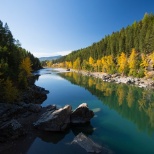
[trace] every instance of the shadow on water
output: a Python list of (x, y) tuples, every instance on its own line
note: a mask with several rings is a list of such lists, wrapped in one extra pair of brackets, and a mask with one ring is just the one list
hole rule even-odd
[[(44, 131), (34, 130), (33, 134), (28, 134), (27, 136), (23, 137), (20, 138), (17, 142), (15, 141), (13, 145), (10, 145), (6, 148), (8, 149), (1, 152), (4, 154), (18, 154), (22, 153), (23, 154), (30, 153), (32, 152), (28, 152), (30, 148), (35, 142), (38, 138), (42, 140), (43, 142), (55, 144), (55, 145), (64, 140), (67, 135), (69, 135), (72, 131), (74, 135), (74, 137), (80, 133), (81, 132), (82, 132), (87, 135), (85, 136), (92, 135), (94, 130), (92, 125), (89, 123), (82, 125), (73, 125), (65, 131), (63, 132), (50, 132)], [(78, 146), (69, 144), (67, 145), (66, 143), (66, 147), (68, 146), (70, 149), (72, 145), (72, 148), (79, 148)], [(70, 144), (72, 141), (72, 139), (70, 139), (69, 142)], [(84, 150), (83, 151), (84, 153)]]
[[(3, 148), (2, 151), (0, 151), (1, 154), (26, 154), (29, 149), (35, 140), (36, 138), (37, 137), (33, 134), (29, 134), (26, 136), (20, 137), (18, 140), (12, 141), (12, 143), (8, 145), (7, 143), (3, 143), (7, 145), (3, 145), (2, 143), (2, 146), (4, 146), (4, 150)], [(1, 147), (1, 143), (0, 145)]]
[(51, 143), (56, 144), (65, 138), (65, 136), (66, 136), (72, 131), (75, 136), (79, 134), (81, 132), (82, 132), (88, 136), (88, 135), (92, 135), (94, 130), (92, 124), (91, 126), (90, 122), (86, 124), (75, 125), (71, 125), (70, 128), (69, 127), (66, 131), (62, 132), (52, 132), (38, 131), (37, 133), (37, 137), (38, 137), (42, 140), (46, 142), (47, 142)]
[(39, 137), (42, 141), (50, 143), (56, 144), (65, 138), (66, 135), (70, 133), (70, 130), (68, 130), (64, 132), (49, 132), (41, 131), (37, 133), (37, 137)]
[(87, 136), (92, 135), (94, 131), (94, 127), (92, 126), (90, 122), (86, 124), (74, 125), (71, 126), (71, 129), (74, 135), (76, 136), (80, 133), (82, 132), (83, 133)]

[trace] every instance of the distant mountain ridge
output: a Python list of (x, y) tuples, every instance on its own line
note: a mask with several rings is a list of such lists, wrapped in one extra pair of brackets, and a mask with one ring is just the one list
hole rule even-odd
[(39, 60), (42, 61), (49, 60), (47, 61), (54, 60), (58, 59), (62, 57), (61, 55), (57, 55), (59, 56), (55, 56), (45, 57), (40, 57)]

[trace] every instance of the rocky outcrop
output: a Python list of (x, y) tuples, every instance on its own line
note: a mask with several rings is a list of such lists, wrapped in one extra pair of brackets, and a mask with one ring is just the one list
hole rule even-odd
[(82, 133), (79, 133), (74, 139), (71, 144), (77, 144), (83, 148), (88, 152), (93, 153), (100, 153), (102, 150), (102, 146), (99, 145), (94, 142), (89, 138)]
[(24, 101), (26, 103), (31, 103), (40, 104), (47, 99), (47, 94), (50, 92), (48, 91), (43, 88), (39, 87), (35, 85), (34, 85), (30, 87), (29, 87), (26, 92), (23, 93), (21, 97), (22, 101)]
[(9, 138), (9, 140), (19, 138), (17, 137), (21, 136), (25, 134), (25, 131), (21, 124), (17, 121), (17, 120), (13, 119), (12, 120), (5, 122), (0, 125), (0, 142), (3, 142), (8, 140)]
[(40, 112), (42, 108), (41, 105), (37, 104), (31, 104), (33, 103), (28, 104), (23, 102), (21, 103), (18, 104), (18, 105), (27, 110), (31, 112), (36, 112), (34, 113)]
[(93, 111), (89, 110), (88, 105), (85, 103), (83, 103), (77, 107), (72, 113), (70, 119), (71, 119), (71, 123), (76, 124), (89, 122), (90, 120), (94, 115)]
[[(10, 140), (18, 138), (20, 136), (25, 135), (27, 130), (25, 131), (24, 127), (26, 125), (31, 125), (31, 123), (26, 119), (32, 119), (37, 114), (40, 112), (41, 112), (42, 108), (40, 105), (36, 104), (29, 104), (22, 102), (20, 103), (12, 104), (8, 104), (0, 103), (0, 142), (4, 142)], [(21, 124), (24, 124), (24, 126), (23, 125)]]
[(18, 116), (23, 117), (21, 116), (28, 112), (36, 113), (40, 112), (42, 108), (41, 105), (37, 104), (30, 104), (32, 103), (28, 104), (23, 102), (19, 102), (21, 103), (11, 104), (0, 103), (0, 123), (4, 121), (6, 121), (12, 119), (12, 117), (20, 117)]
[(3, 102), (4, 103), (0, 103), (0, 142), (4, 142), (8, 141), (12, 142), (12, 140), (16, 139), (20, 136), (24, 135), (33, 130), (33, 122), (35, 122), (42, 113), (47, 110), (46, 108), (42, 108), (40, 104), (47, 98), (47, 93), (49, 93), (50, 92), (44, 89), (33, 84), (32, 84), (29, 88), (22, 93), (21, 91), (21, 96), (17, 103), (16, 102), (8, 104)]
[(35, 127), (41, 130), (50, 131), (64, 131), (68, 126), (70, 122), (70, 115), (72, 111), (72, 107), (70, 105), (66, 105), (65, 107), (58, 109), (53, 108), (52, 110), (52, 108), (50, 109), (41, 116), (39, 120), (34, 123), (34, 127)]
[(94, 114), (93, 111), (89, 110), (86, 103), (81, 104), (76, 110), (72, 111), (72, 107), (69, 105), (64, 106), (64, 107), (59, 109), (54, 105), (50, 105), (46, 107), (41, 107), (41, 105), (37, 104), (33, 104), (31, 103), (29, 104), (22, 102), (14, 104), (8, 104), (0, 103), (0, 142), (3, 142), (15, 139), (32, 131), (36, 132), (35, 131), (37, 130), (33, 128), (38, 128), (38, 132), (39, 130), (48, 131), (64, 131), (73, 123), (84, 123), (88, 122), (92, 118)]

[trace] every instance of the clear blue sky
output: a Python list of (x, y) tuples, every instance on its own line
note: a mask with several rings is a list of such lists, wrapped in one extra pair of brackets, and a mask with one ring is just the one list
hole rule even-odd
[(0, 0), (0, 19), (3, 23), (7, 22), (10, 29), (15, 39), (17, 39), (22, 43), (22, 47), (26, 49), (38, 57), (45, 56), (50, 56), (62, 54), (63, 55), (71, 51), (86, 47), (97, 41), (101, 40), (104, 36), (110, 34), (114, 31), (118, 31), (122, 28), (132, 24), (135, 20), (138, 21), (142, 19), (145, 13), (154, 13), (154, 0)]

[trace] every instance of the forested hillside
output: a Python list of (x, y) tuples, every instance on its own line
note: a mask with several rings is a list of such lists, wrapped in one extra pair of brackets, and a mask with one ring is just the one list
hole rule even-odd
[(91, 71), (97, 71), (101, 72), (114, 73), (118, 72), (126, 75), (130, 75), (139, 77), (150, 76), (149, 71), (152, 71), (154, 67), (154, 14), (148, 14), (146, 13), (141, 21), (137, 22), (135, 21), (132, 25), (122, 29), (118, 32), (114, 32), (110, 35), (106, 36), (100, 42), (94, 43), (90, 46), (80, 50), (74, 51), (70, 54), (59, 59), (53, 62), (59, 64), (59, 66), (72, 68), (77, 69), (81, 69)]
[(20, 91), (27, 88), (28, 86), (28, 80), (31, 75), (32, 70), (35, 70), (41, 68), (40, 62), (38, 58), (36, 58), (29, 52), (22, 48), (19, 41), (14, 39), (12, 34), (8, 27), (7, 23), (3, 25), (3, 21), (0, 21), (0, 102), (4, 101), (7, 102), (12, 102), (18, 98), (19, 92)]

